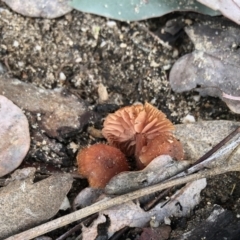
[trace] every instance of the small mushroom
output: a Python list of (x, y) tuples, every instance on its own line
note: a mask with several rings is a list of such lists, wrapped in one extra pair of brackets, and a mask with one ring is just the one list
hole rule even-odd
[(155, 138), (149, 141), (146, 146), (143, 147), (140, 153), (139, 160), (146, 166), (155, 158), (161, 155), (168, 155), (177, 160), (183, 160), (184, 156), (182, 144), (175, 138), (171, 136), (160, 135)]
[[(149, 162), (149, 160), (142, 162), (140, 158), (140, 155), (147, 151), (148, 145), (151, 146), (154, 144), (154, 139), (159, 136), (163, 137), (164, 141), (172, 141), (173, 137), (171, 132), (174, 128), (173, 124), (167, 119), (165, 114), (147, 102), (143, 105), (139, 104), (126, 107), (120, 109), (114, 113), (107, 116), (104, 122), (104, 127), (102, 131), (103, 136), (107, 139), (110, 145), (117, 147), (124, 153), (128, 156), (134, 155), (136, 159), (136, 164), (138, 169), (142, 169), (146, 166), (143, 162)], [(162, 149), (157, 156), (161, 154), (167, 152)], [(143, 155), (141, 159), (145, 159)]]
[(78, 172), (83, 176), (87, 178), (91, 187), (96, 188), (104, 188), (111, 178), (117, 174), (124, 171), (128, 171), (129, 167), (125, 155), (118, 149), (114, 147), (104, 144), (96, 144), (91, 146), (87, 147), (82, 150), (80, 150), (77, 156), (78, 168)]

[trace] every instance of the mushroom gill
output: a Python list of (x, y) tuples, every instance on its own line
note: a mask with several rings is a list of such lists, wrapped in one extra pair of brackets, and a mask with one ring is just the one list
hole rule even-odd
[(108, 140), (109, 144), (119, 148), (120, 150), (128, 156), (134, 155), (136, 159), (137, 166), (140, 170), (145, 166), (139, 158), (143, 148), (152, 140), (160, 135), (167, 139), (173, 137), (171, 132), (174, 128), (173, 124), (167, 119), (165, 114), (150, 104), (146, 102), (144, 105), (140, 104), (124, 107), (120, 109), (114, 113), (107, 116), (104, 122), (104, 127), (102, 131), (103, 136)]

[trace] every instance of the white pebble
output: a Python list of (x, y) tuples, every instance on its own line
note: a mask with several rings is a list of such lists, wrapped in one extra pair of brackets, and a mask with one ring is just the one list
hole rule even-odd
[(15, 40), (14, 39), (13, 46), (16, 48), (20, 47), (19, 46), (19, 42)]
[(165, 65), (161, 68), (164, 70), (169, 70), (171, 68), (171, 64), (166, 64), (168, 65)]
[(120, 46), (122, 48), (126, 48), (127, 46), (127, 44), (123, 43), (121, 43)]
[(101, 82), (98, 86), (98, 90), (99, 100), (100, 103), (104, 102), (108, 100), (108, 94), (107, 89)]
[(19, 67), (23, 67), (25, 65), (24, 62), (20, 61), (19, 60), (18, 65)]
[(164, 217), (164, 223), (167, 225), (171, 225), (171, 221), (170, 218), (166, 217)]
[(79, 57), (74, 61), (77, 63), (82, 62), (82, 58), (80, 57)]
[(37, 51), (41, 51), (41, 46), (37, 45), (35, 47), (36, 52)]
[(64, 73), (62, 72), (60, 72), (59, 77), (59, 78), (61, 81), (65, 81), (66, 79), (66, 77)]
[(115, 27), (116, 26), (116, 22), (114, 21), (107, 21), (107, 23), (106, 23), (108, 27)]
[(192, 123), (196, 122), (195, 117), (189, 114), (187, 115), (183, 118), (182, 123)]
[(64, 211), (70, 208), (71, 208), (71, 206), (68, 198), (66, 197), (65, 197), (59, 209), (64, 210)]
[(201, 96), (199, 95), (194, 95), (193, 97), (194, 101), (198, 102), (200, 100)]
[(155, 216), (151, 217), (150, 223), (149, 223), (152, 228), (156, 228), (159, 227), (160, 223), (159, 225), (159, 221), (157, 221)]
[(178, 57), (179, 53), (178, 49), (174, 49), (172, 57), (174, 58)]

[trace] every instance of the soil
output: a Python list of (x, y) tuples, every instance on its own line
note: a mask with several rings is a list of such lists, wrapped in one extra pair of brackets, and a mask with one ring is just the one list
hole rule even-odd
[[(0, 25), (1, 33), (0, 48), (1, 70), (2, 74), (33, 84), (41, 88), (51, 89), (63, 87), (85, 100), (88, 104), (90, 109), (99, 109), (103, 118), (109, 113), (123, 106), (139, 102), (148, 101), (164, 112), (171, 121), (175, 124), (181, 123), (188, 114), (193, 115), (197, 121), (204, 120), (217, 120), (221, 119), (234, 120), (239, 120), (239, 116), (231, 112), (223, 102), (216, 98), (202, 98), (195, 91), (182, 94), (177, 94), (171, 91), (168, 79), (169, 69), (179, 57), (193, 50), (193, 45), (184, 32), (171, 42), (172, 48), (167, 48), (160, 44), (146, 29), (155, 32), (160, 32), (166, 22), (171, 19), (180, 18), (196, 21), (190, 13), (173, 13), (160, 18), (143, 21), (136, 23), (126, 23), (115, 21), (89, 14), (82, 13), (74, 10), (66, 15), (56, 19), (29, 18), (13, 12), (1, 2), (0, 7), (9, 11), (1, 12)], [(214, 204), (218, 204), (240, 216), (240, 190), (238, 186), (240, 173), (230, 173), (225, 175), (208, 179), (208, 186), (202, 193), (202, 200), (188, 219), (173, 219), (171, 237), (181, 236), (182, 232), (192, 228), (208, 217)], [(64, 141), (65, 146), (73, 146), (68, 156), (72, 161), (58, 165), (62, 170), (76, 169), (75, 156), (76, 152), (73, 148), (83, 147), (99, 140), (92, 137), (86, 130)], [(107, 102), (103, 105), (99, 99), (98, 88), (100, 82), (106, 87), (109, 95)], [(71, 193), (72, 199), (88, 182), (80, 179)], [(91, 124), (100, 130), (102, 126), (102, 118)], [(53, 238), (67, 229), (62, 229), (50, 234)], [(24, 161), (30, 165), (35, 160), (30, 157)], [(34, 149), (34, 140), (30, 147)], [(41, 163), (41, 158), (36, 160)]]

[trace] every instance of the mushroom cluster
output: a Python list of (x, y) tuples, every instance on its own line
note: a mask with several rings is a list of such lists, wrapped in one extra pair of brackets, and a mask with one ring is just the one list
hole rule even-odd
[(104, 122), (104, 127), (102, 131), (103, 136), (107, 139), (109, 145), (103, 144), (96, 144), (84, 149), (78, 153), (77, 157), (79, 173), (89, 179), (90, 186), (98, 188), (100, 187), (104, 187), (111, 178), (122, 171), (127, 171), (129, 168), (125, 156), (134, 156), (136, 161), (136, 166), (138, 170), (142, 169), (146, 166), (156, 157), (160, 155), (168, 155), (177, 160), (182, 160), (184, 156), (181, 143), (173, 136), (172, 132), (174, 128), (173, 124), (167, 119), (165, 114), (160, 111), (149, 103), (145, 103), (144, 105), (140, 104), (124, 107), (107, 116)]
[(142, 169), (152, 161), (156, 157), (160, 155), (167, 154), (176, 159), (179, 160), (183, 159), (183, 150), (180, 142), (173, 137), (172, 130), (174, 130), (173, 124), (167, 119), (165, 114), (150, 104), (148, 103), (143, 104), (145, 105), (139, 104), (122, 108), (112, 114), (108, 115), (104, 122), (104, 126), (102, 133), (109, 143), (109, 144), (118, 148), (125, 154), (128, 156), (135, 156), (137, 168)]

